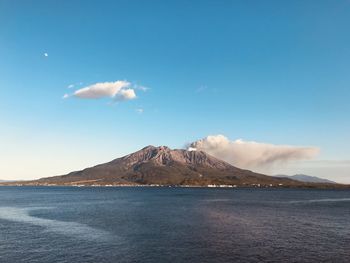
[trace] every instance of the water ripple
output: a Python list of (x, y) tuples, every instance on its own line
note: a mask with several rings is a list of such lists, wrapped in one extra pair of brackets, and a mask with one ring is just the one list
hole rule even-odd
[(327, 202), (349, 202), (350, 200), (350, 198), (327, 198), (325, 199), (316, 199), (302, 200), (292, 201), (288, 201), (288, 203), (310, 203)]
[(42, 209), (51, 209), (47, 207), (33, 208), (27, 208), (5, 207), (0, 207), (0, 219), (15, 222), (25, 223), (37, 226), (44, 227), (48, 231), (49, 231), (80, 239), (93, 240), (98, 240), (100, 241), (107, 240), (109, 236), (109, 233), (105, 231), (91, 227), (85, 224), (74, 222), (70, 222), (48, 219), (41, 218), (30, 215), (31, 211)]

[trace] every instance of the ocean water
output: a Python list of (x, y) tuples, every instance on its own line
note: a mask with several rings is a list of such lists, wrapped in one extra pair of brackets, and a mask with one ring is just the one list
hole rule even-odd
[(0, 187), (0, 262), (34, 262), (38, 263), (59, 262), (95, 262), (237, 262), (350, 262), (350, 191), (340, 190), (247, 189), (165, 188), (90, 188), (58, 187)]

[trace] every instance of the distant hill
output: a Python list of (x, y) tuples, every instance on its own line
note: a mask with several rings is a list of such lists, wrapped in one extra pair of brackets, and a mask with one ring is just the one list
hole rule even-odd
[(19, 182), (21, 181), (9, 180), (0, 180), (0, 183), (6, 183), (15, 182)]
[(228, 185), (240, 187), (312, 187), (328, 187), (328, 184), (315, 184), (302, 182), (286, 178), (282, 178), (255, 173), (251, 171), (237, 168), (202, 151), (191, 151), (180, 149), (173, 150), (165, 146), (156, 147), (152, 146), (148, 146), (136, 152), (103, 164), (70, 173), (66, 175), (43, 178), (38, 180), (17, 182), (21, 185), (125, 185), (174, 185), (197, 186), (220, 185)]
[(313, 183), (324, 183), (335, 184), (337, 183), (330, 180), (325, 179), (313, 176), (311, 176), (303, 174), (297, 174), (295, 175), (290, 175), (292, 176), (284, 175), (276, 175), (277, 177), (284, 178), (288, 178), (302, 182)]

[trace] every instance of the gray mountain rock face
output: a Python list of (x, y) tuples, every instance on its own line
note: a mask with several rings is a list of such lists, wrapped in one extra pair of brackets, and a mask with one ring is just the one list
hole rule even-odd
[(186, 165), (201, 166), (210, 168), (221, 169), (227, 169), (232, 167), (231, 165), (225, 162), (215, 158), (209, 155), (202, 151), (189, 151), (181, 149), (177, 149), (173, 150), (165, 146), (156, 147), (152, 146), (147, 146), (141, 150), (126, 156), (121, 159), (117, 159), (111, 162), (119, 162), (121, 160), (130, 167), (136, 164), (139, 164), (151, 161), (154, 165), (165, 166), (175, 163)]

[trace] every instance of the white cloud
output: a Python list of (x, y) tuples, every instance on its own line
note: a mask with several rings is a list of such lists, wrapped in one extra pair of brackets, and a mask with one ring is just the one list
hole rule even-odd
[(83, 82), (77, 82), (79, 83), (74, 83), (67, 86), (68, 89), (73, 89), (71, 88), (77, 87), (83, 85)]
[(74, 96), (81, 98), (92, 99), (96, 99), (106, 97), (114, 97), (120, 93), (126, 88), (130, 87), (130, 82), (124, 81), (117, 81), (113, 82), (109, 82), (97, 83), (80, 89), (74, 92)]
[(149, 90), (149, 88), (141, 85), (134, 85), (134, 88), (138, 90), (140, 90), (144, 92), (147, 92), (145, 91)]
[(44, 53), (44, 56), (47, 57), (48, 57), (48, 53)]
[(224, 160), (231, 164), (241, 168), (248, 169), (260, 172), (270, 172), (275, 167), (285, 165), (291, 161), (295, 161), (311, 159), (318, 154), (319, 149), (315, 147), (301, 147), (285, 145), (276, 145), (251, 141), (244, 141), (240, 139), (239, 140), (231, 141), (226, 137), (222, 135), (215, 135), (193, 142), (187, 147), (192, 150), (195, 149), (204, 151), (212, 155), (217, 158)]
[(136, 95), (134, 90), (132, 89), (121, 89), (115, 96), (114, 94), (114, 99), (118, 101), (131, 100), (137, 97), (136, 96)]
[(137, 108), (136, 111), (137, 113), (142, 114), (144, 111), (144, 109), (142, 108)]
[[(136, 97), (135, 89), (132, 86), (130, 82), (126, 81), (119, 80), (114, 82), (103, 82), (94, 84), (77, 90), (71, 95), (65, 94), (63, 98), (67, 98), (71, 96), (84, 99), (96, 99), (108, 97), (113, 99), (113, 101), (123, 101), (135, 99)], [(71, 87), (74, 85), (70, 85), (67, 87)]]
[(65, 99), (69, 98), (70, 97), (69, 94), (64, 94), (62, 98)]

